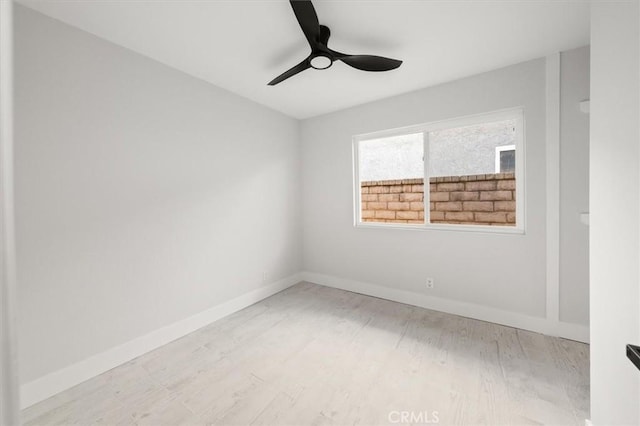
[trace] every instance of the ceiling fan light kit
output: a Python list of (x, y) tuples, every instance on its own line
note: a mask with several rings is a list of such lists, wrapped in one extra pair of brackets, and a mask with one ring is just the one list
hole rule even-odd
[(319, 55), (315, 56), (310, 59), (310, 64), (312, 68), (319, 70), (327, 69), (331, 66), (333, 62), (331, 58), (327, 56), (323, 55)]
[(360, 70), (377, 72), (395, 69), (401, 65), (402, 61), (389, 58), (371, 55), (351, 55), (338, 52), (331, 49), (327, 45), (331, 34), (329, 28), (320, 24), (314, 6), (310, 0), (290, 0), (293, 11), (311, 48), (311, 54), (297, 65), (286, 71), (267, 84), (273, 86), (309, 68), (320, 70), (329, 69), (335, 60), (339, 60), (352, 67)]

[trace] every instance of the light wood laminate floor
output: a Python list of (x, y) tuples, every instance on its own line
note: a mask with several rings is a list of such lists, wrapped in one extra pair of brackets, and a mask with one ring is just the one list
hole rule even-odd
[(550, 424), (582, 426), (589, 415), (589, 350), (588, 345), (302, 282), (295, 286), (23, 411), (24, 422), (28, 425), (77, 424), (206, 425), (349, 425), (410, 424), (430, 424), (438, 420), (441, 425), (509, 424), (524, 425)]

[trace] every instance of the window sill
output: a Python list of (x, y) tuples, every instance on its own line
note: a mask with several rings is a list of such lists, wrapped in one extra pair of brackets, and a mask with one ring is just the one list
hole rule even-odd
[(499, 234), (522, 235), (526, 234), (524, 229), (517, 227), (496, 226), (466, 225), (428, 224), (396, 224), (367, 222), (355, 223), (355, 228), (374, 229), (387, 229), (409, 231), (407, 230), (420, 231), (448, 231), (461, 232), (482, 233)]

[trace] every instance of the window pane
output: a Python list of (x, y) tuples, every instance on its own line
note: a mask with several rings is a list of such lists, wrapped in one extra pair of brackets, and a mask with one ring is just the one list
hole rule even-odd
[(359, 178), (361, 193), (361, 217), (363, 222), (405, 223), (424, 223), (424, 208), (423, 179), (424, 173), (423, 152), (424, 146), (422, 133), (418, 133), (358, 142)]
[[(511, 148), (501, 150), (497, 147), (516, 146), (516, 119), (493, 122), (429, 132), (430, 211), (430, 222), (453, 224), (515, 226), (516, 215), (515, 198), (515, 149)], [(498, 168), (503, 173), (495, 173)]]
[(515, 150), (513, 149), (511, 150), (501, 151), (499, 160), (500, 162), (500, 168), (499, 172), (515, 172)]

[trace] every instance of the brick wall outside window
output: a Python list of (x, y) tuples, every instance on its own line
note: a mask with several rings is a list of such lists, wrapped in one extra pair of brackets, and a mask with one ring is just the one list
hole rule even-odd
[[(438, 177), (430, 178), (430, 211), (431, 223), (488, 225), (515, 226), (515, 173), (498, 173), (475, 175)], [(424, 223), (424, 188), (423, 179), (414, 179), (361, 182), (362, 222), (403, 223)]]

